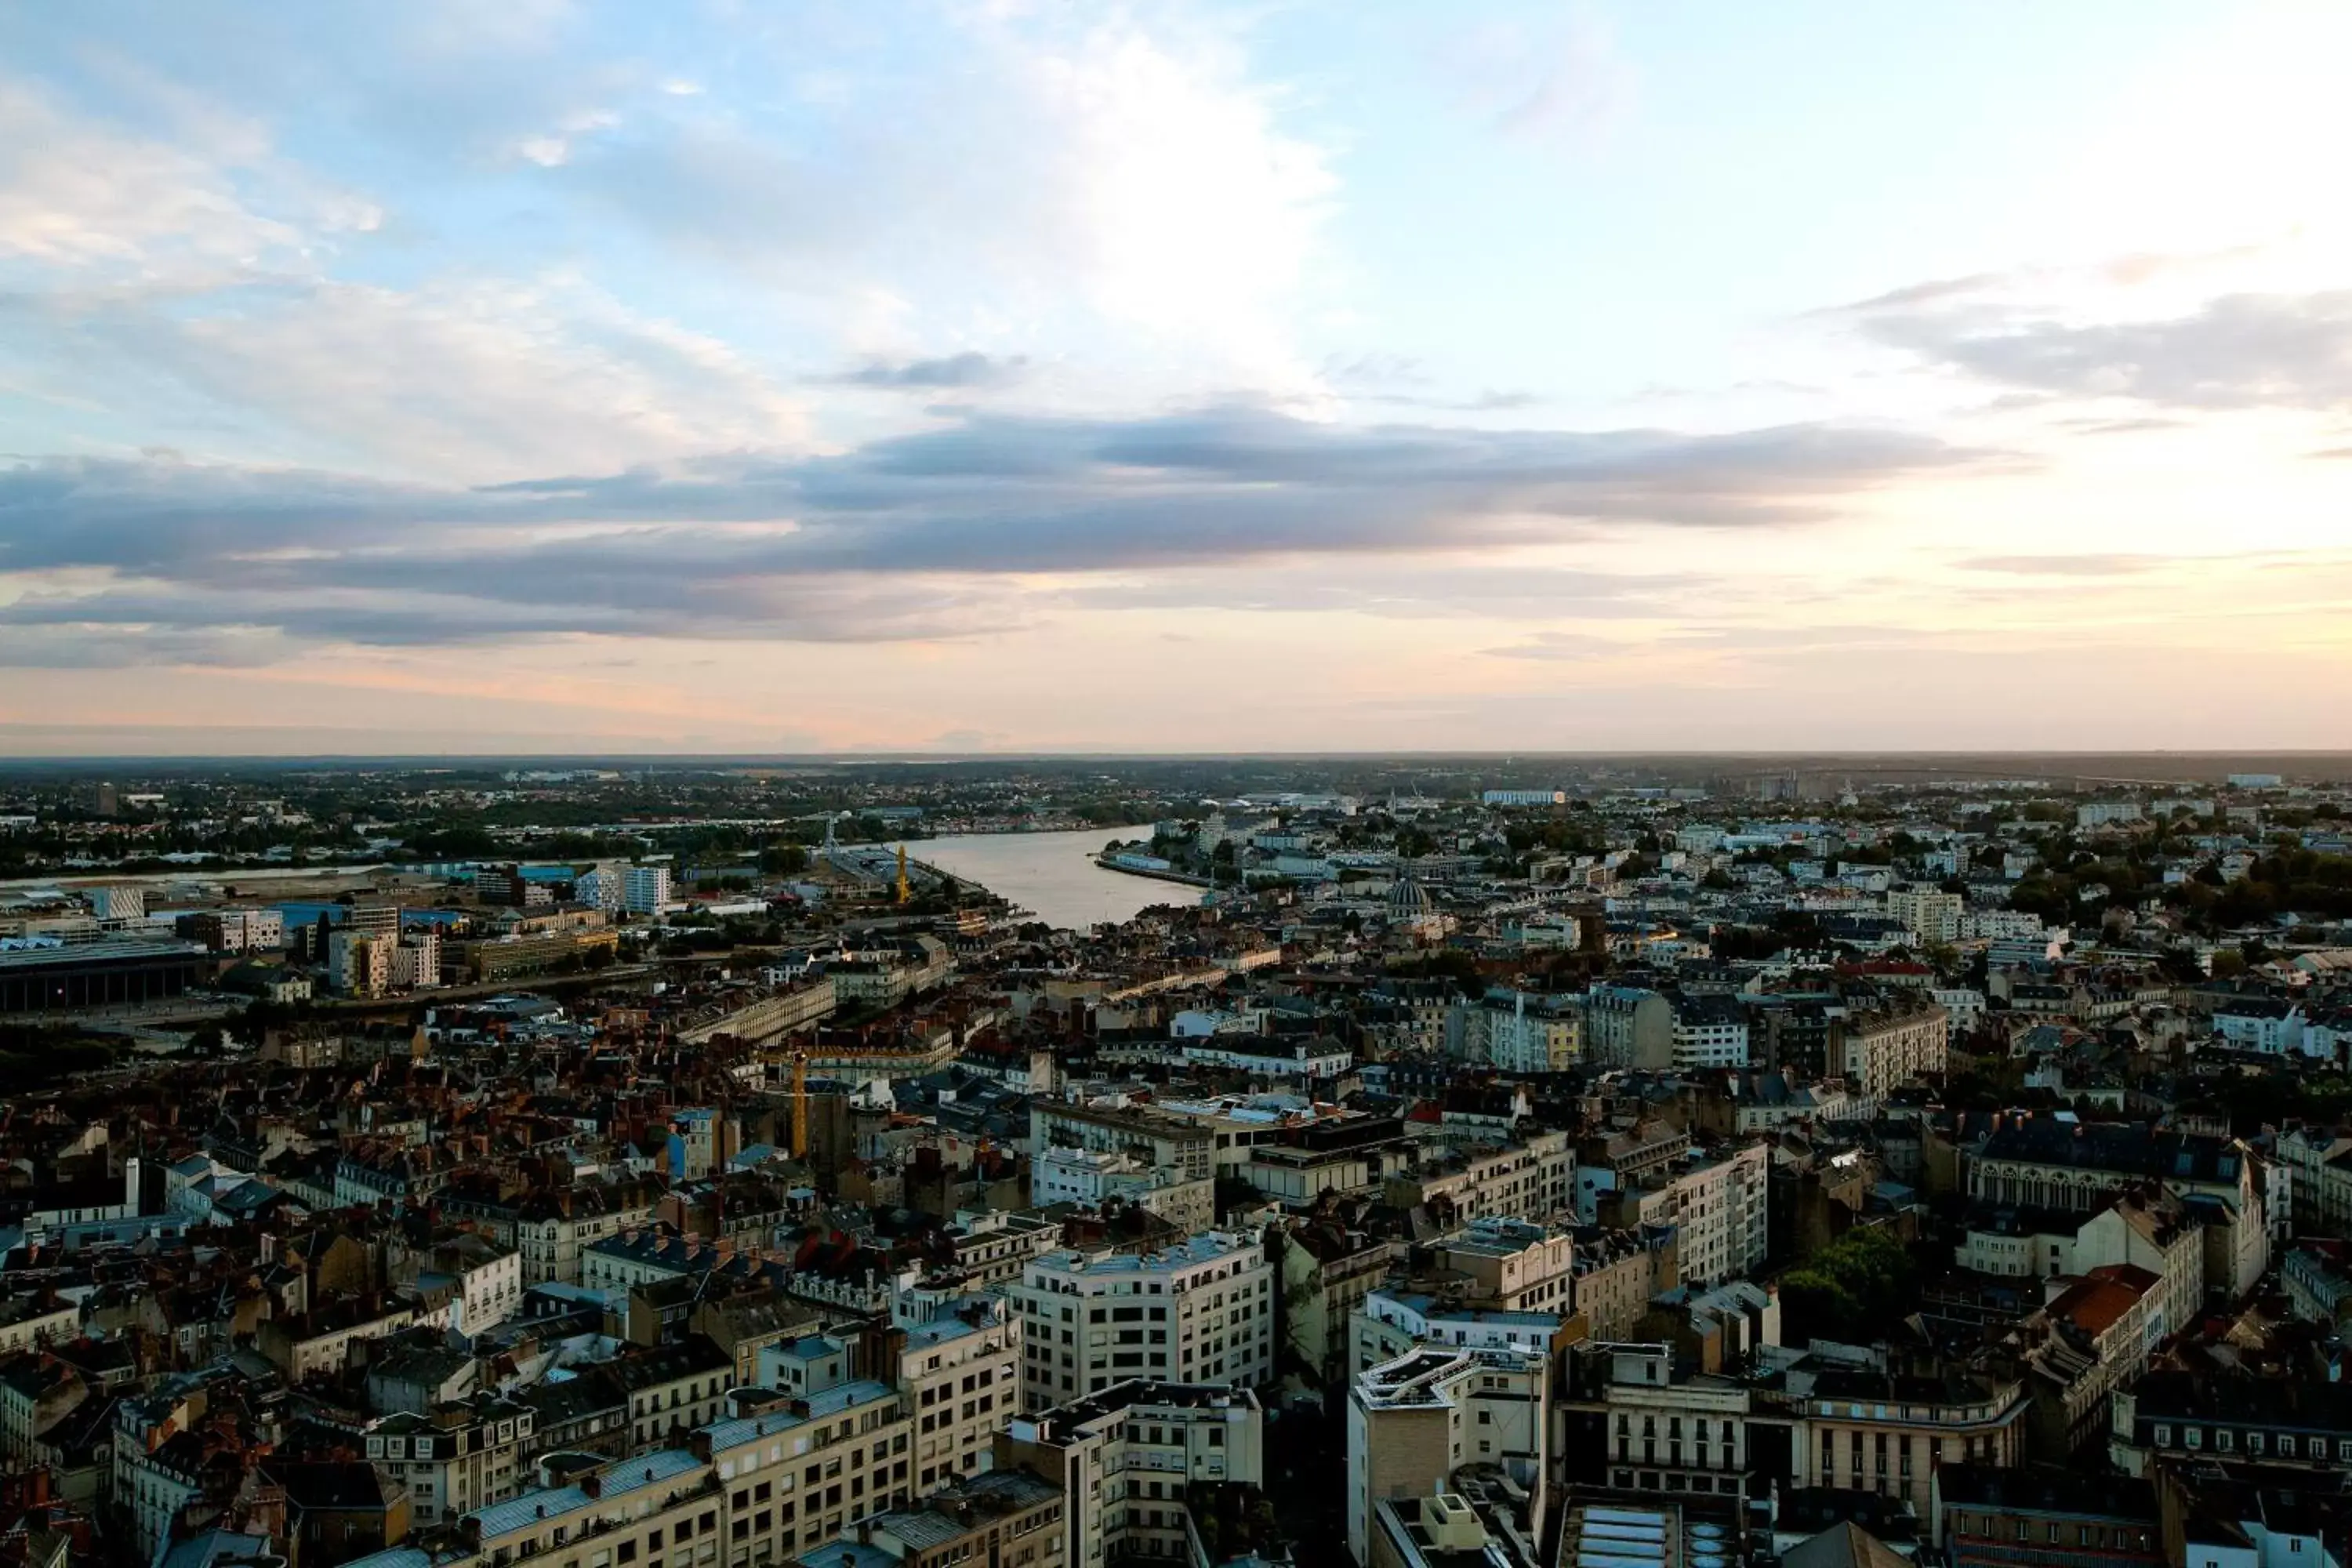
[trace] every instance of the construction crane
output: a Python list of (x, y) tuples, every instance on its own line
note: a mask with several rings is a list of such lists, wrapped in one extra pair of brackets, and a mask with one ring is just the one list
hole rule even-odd
[(908, 869), (908, 857), (905, 844), (901, 841), (897, 849), (896, 899), (899, 906), (910, 902), (911, 893)]
[(806, 1159), (808, 1133), (807, 1054), (797, 1050), (793, 1056), (793, 1089), (791, 1152), (795, 1160)]

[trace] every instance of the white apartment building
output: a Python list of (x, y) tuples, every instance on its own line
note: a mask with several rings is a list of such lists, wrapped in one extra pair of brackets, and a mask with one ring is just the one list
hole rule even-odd
[[(1958, 1258), (1962, 1268), (1984, 1274), (2039, 1279), (2087, 1275), (2094, 1268), (2127, 1265), (2147, 1270), (2158, 1279), (2146, 1314), (2158, 1340), (2190, 1323), (2205, 1303), (2205, 1229), (2179, 1202), (2162, 1194), (2132, 1190), (2089, 1215), (2005, 1207), (1979, 1215), (1969, 1225)], [(2021, 1224), (2021, 1216), (2039, 1215), (2038, 1224)]]
[(523, 1285), (520, 1252), (512, 1247), (501, 1247), (476, 1237), (465, 1237), (467, 1246), (460, 1253), (452, 1248), (448, 1260), (455, 1269), (454, 1303), (458, 1310), (457, 1331), (469, 1335), (478, 1334), (507, 1321), (520, 1309)]
[(1888, 916), (1902, 924), (1920, 945), (1949, 945), (1959, 941), (1962, 917), (1967, 909), (1965, 897), (1928, 886), (1891, 889), (1886, 896)]
[(972, 1288), (1019, 1278), (1029, 1260), (1058, 1248), (1062, 1226), (1052, 1219), (1013, 1210), (960, 1210), (942, 1233), (954, 1246), (954, 1271)]
[(1601, 1195), (1601, 1216), (1604, 1222), (1628, 1227), (1646, 1223), (1675, 1227), (1677, 1266), (1682, 1283), (1701, 1289), (1750, 1274), (1763, 1264), (1768, 1251), (1769, 1148), (1759, 1142), (1720, 1154), (1692, 1153), (1687, 1162), (1649, 1177), (1633, 1188), (1607, 1191)]
[(1675, 1377), (1670, 1347), (1661, 1344), (1630, 1343), (1588, 1348), (1591, 1355), (1605, 1358), (1597, 1386), (1578, 1406), (1601, 1415), (1610, 1485), (1622, 1489), (1738, 1495), (1749, 1465), (1750, 1388), (1740, 1379), (1701, 1374)]
[(1254, 1386), (1272, 1378), (1275, 1345), (1274, 1270), (1256, 1235), (1210, 1232), (1160, 1252), (1139, 1256), (1065, 1250), (1029, 1262), (1019, 1283), (1006, 1289), (1023, 1320), (1023, 1409), (1038, 1412), (1139, 1377), (1173, 1382)]
[(1157, 1112), (1202, 1128), (1212, 1137), (1214, 1174), (1240, 1176), (1258, 1150), (1288, 1145), (1302, 1128), (1314, 1122), (1341, 1119), (1347, 1114), (1316, 1103), (1297, 1092), (1275, 1091), (1262, 1094), (1230, 1094), (1197, 1100), (1164, 1099), (1154, 1103)]
[(146, 901), (143, 888), (129, 885), (92, 889), (88, 897), (92, 914), (100, 921), (116, 922), (143, 921), (146, 915)]
[(203, 1452), (192, 1440), (173, 1441), (200, 1422), (206, 1406), (206, 1392), (192, 1379), (173, 1379), (174, 1392), (123, 1398), (115, 1405), (110, 1497), (114, 1510), (126, 1527), (127, 1542), (142, 1560), (155, 1560), (182, 1510), (204, 1492)]
[(397, 942), (391, 937), (365, 934), (338, 926), (328, 936), (328, 978), (331, 988), (343, 994), (361, 997), (381, 996), (390, 989), (392, 982), (392, 955)]
[(1750, 1063), (1750, 1033), (1746, 1014), (1735, 998), (1720, 995), (1677, 995), (1672, 999), (1671, 1059), (1677, 1069), (1742, 1068)]
[(427, 929), (405, 932), (389, 954), (389, 985), (393, 990), (402, 991), (438, 987), (441, 978), (441, 945), (439, 934)]
[(1987, 998), (1982, 991), (1968, 987), (1932, 987), (1927, 993), (1928, 999), (1945, 1009), (1951, 1025), (1964, 1030), (1973, 1027), (1984, 1018), (1987, 1009)]
[(638, 914), (658, 914), (673, 901), (671, 873), (668, 867), (662, 865), (631, 865), (621, 875), (620, 907), (629, 912)]
[(531, 1194), (521, 1206), (515, 1222), (516, 1241), (521, 1250), (525, 1285), (549, 1282), (581, 1284), (584, 1252), (593, 1244), (649, 1225), (662, 1188), (646, 1180), (583, 1183), (558, 1192)]
[(48, 1308), (23, 1305), (22, 1314), (0, 1322), (0, 1357), (12, 1358), (26, 1351), (37, 1349), (48, 1343), (76, 1339), (80, 1333), (81, 1308), (78, 1301), (68, 1301)]
[(1130, 1380), (1090, 1397), (1013, 1420), (999, 1447), (1001, 1465), (1026, 1467), (1060, 1483), (1066, 1498), (1066, 1563), (1075, 1568), (1098, 1568), (1111, 1559), (1185, 1559), (1186, 1489), (1192, 1485), (1263, 1485), (1263, 1414), (1257, 1399), (1248, 1389)]
[(1230, 1114), (1241, 1103), (1187, 1106), (1181, 1114), (1164, 1106), (1146, 1108), (1107, 1103), (1034, 1100), (1031, 1100), (1029, 1152), (1035, 1160), (1060, 1147), (1132, 1157), (1190, 1179), (1212, 1179), (1222, 1167), (1234, 1173), (1248, 1160), (1258, 1132), (1271, 1144), (1286, 1136), (1278, 1115), (1262, 1116), (1244, 1125)]
[(366, 1427), (365, 1458), (400, 1483), (409, 1493), (412, 1524), (418, 1529), (436, 1527), (468, 1512), (516, 1496), (532, 1475), (526, 1458), (531, 1447), (536, 1415), (530, 1406), (486, 1396), (470, 1405), (446, 1406), (430, 1414), (404, 1412), (379, 1419)]
[(1456, 1008), (1448, 1031), (1459, 1037), (1455, 1053), (1469, 1060), (1487, 1062), (1504, 1072), (1539, 1073), (1572, 1068), (1581, 1057), (1583, 1043), (1582, 1011), (1576, 998), (1542, 996), (1514, 991), (1507, 1001), (1498, 995)]
[(1033, 1158), (1031, 1169), (1031, 1204), (1036, 1207), (1064, 1202), (1097, 1208), (1114, 1197), (1160, 1215), (1186, 1235), (1209, 1230), (1214, 1224), (1214, 1183), (1204, 1177), (1186, 1177), (1170, 1170), (1148, 1166), (1129, 1154), (1053, 1146)]
[(180, 934), (201, 942), (214, 952), (233, 952), (272, 951), (284, 946), (284, 921), (282, 910), (274, 908), (226, 908), (181, 916), (175, 924)]
[(2284, 1130), (2274, 1142), (2278, 1162), (2288, 1176), (2288, 1208), (2294, 1234), (2342, 1237), (2352, 1235), (2352, 1139), (2332, 1129), (2306, 1125)]
[(1962, 941), (2021, 940), (2045, 940), (2063, 934), (2045, 927), (2040, 915), (2024, 910), (1970, 910), (1961, 917), (1959, 935)]
[(1473, 1351), (1503, 1351), (1549, 1357), (1557, 1346), (1567, 1308), (1548, 1311), (1490, 1309), (1439, 1300), (1425, 1294), (1381, 1288), (1370, 1290), (1349, 1321), (1350, 1369), (1359, 1373), (1424, 1346)]

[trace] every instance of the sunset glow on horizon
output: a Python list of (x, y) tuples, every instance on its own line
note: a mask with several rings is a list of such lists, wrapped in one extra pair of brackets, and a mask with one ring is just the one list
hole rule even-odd
[(2352, 223), (2340, 198), (2352, 10), (2117, 0), (2021, 10), (1786, 5), (900, 3), (469, 4), (300, 10), (153, 1), (0, 14), (0, 753), (2331, 748), (2352, 736)]

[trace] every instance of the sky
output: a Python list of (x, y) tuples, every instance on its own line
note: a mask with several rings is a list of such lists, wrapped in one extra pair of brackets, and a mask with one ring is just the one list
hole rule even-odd
[(1828, 0), (1140, 2), (420, 0), (320, 8), (222, 0), (0, 7), (0, 754), (2340, 748), (2352, 741), (2352, 6), (2129, 0), (1859, 7)]

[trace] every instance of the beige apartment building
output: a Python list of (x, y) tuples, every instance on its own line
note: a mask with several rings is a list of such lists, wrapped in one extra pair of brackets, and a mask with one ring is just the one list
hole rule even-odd
[(1389, 1178), (1384, 1186), (1385, 1202), (1401, 1208), (1427, 1207), (1450, 1213), (1457, 1223), (1490, 1217), (1542, 1218), (1558, 1213), (1569, 1206), (1577, 1157), (1566, 1131), (1540, 1131), (1522, 1142), (1462, 1145), (1416, 1172)]
[(1019, 1413), (1022, 1319), (997, 1300), (975, 1298), (964, 1311), (910, 1328), (900, 1353), (901, 1379), (912, 1407), (915, 1429), (911, 1468), (919, 1497), (988, 1468), (996, 1437)]
[(1490, 1467), (1528, 1491), (1530, 1519), (1539, 1534), (1545, 1511), (1550, 1404), (1550, 1356), (1513, 1351), (1451, 1350), (1433, 1346), (1414, 1351), (1357, 1375), (1349, 1404), (1346, 1520), (1349, 1550), (1358, 1563), (1367, 1563), (1374, 1509), (1384, 1499), (1422, 1498), (1459, 1489), (1450, 1483), (1456, 1471), (1471, 1466)]
[(1885, 1009), (1854, 1012), (1844, 1021), (1840, 1069), (1850, 1085), (1865, 1098), (1876, 1099), (1925, 1075), (1944, 1073), (1948, 1057), (1949, 1015), (1944, 1007), (1931, 1004), (1922, 1006), (1895, 1005)]

